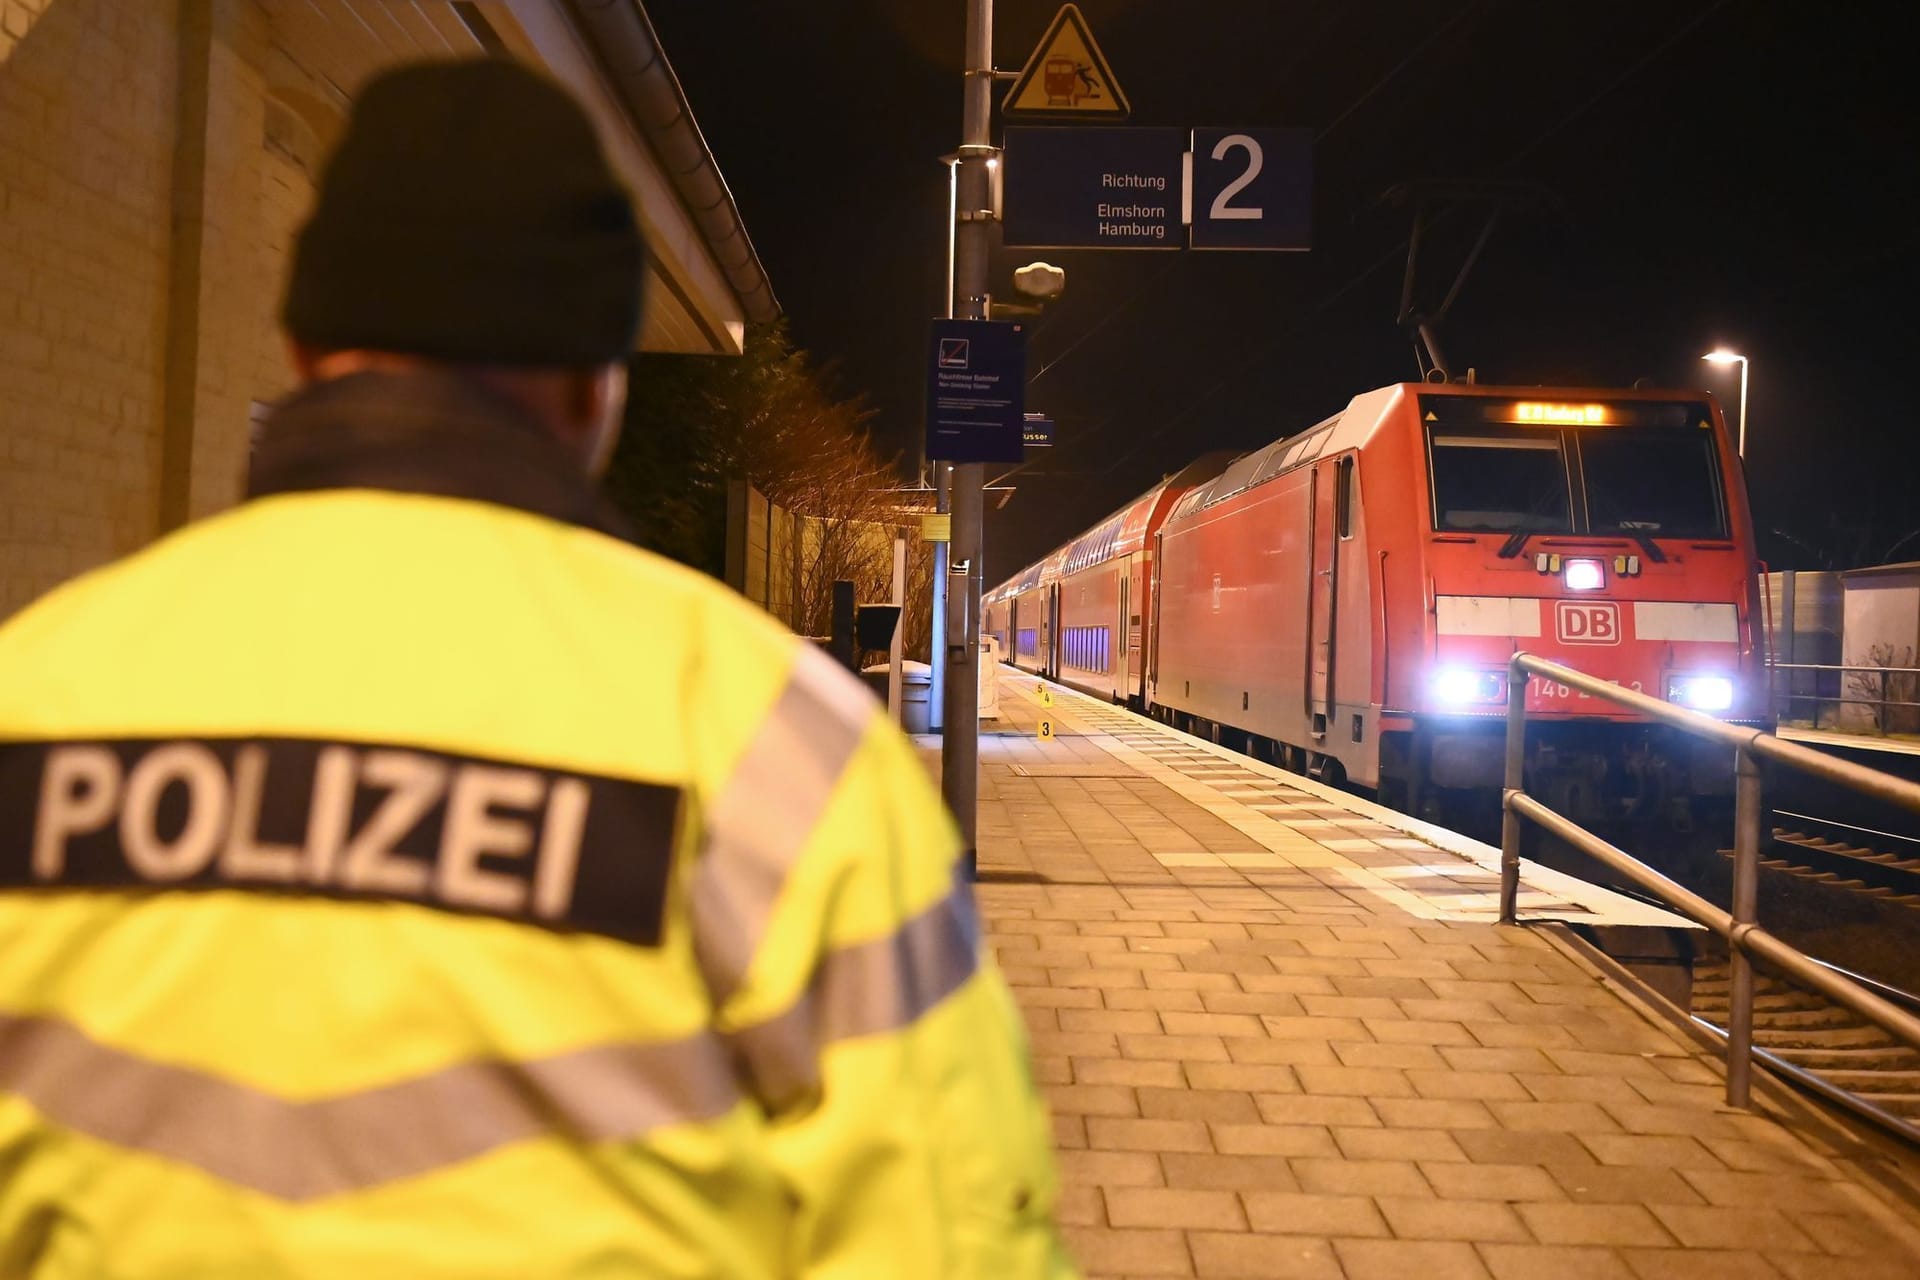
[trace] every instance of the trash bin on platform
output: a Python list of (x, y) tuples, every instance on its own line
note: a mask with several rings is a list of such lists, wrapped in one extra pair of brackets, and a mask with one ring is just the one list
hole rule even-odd
[(1001, 661), (998, 637), (990, 635), (981, 637), (978, 669), (979, 687), (978, 693), (979, 715), (981, 719), (998, 719), (998, 690), (997, 669)]
[[(931, 668), (928, 664), (909, 660), (902, 663), (902, 729), (909, 734), (924, 734), (930, 732)], [(864, 668), (861, 674), (863, 679), (883, 702), (886, 697), (890, 666), (881, 664)]]

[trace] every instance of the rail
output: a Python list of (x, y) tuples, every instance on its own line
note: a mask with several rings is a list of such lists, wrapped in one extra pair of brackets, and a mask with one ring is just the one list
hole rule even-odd
[(1791, 819), (1801, 824), (1848, 832), (1871, 838), (1875, 841), (1890, 840), (1920, 847), (1920, 837), (1884, 831), (1876, 828), (1864, 827), (1832, 819), (1777, 808), (1773, 811), (1776, 819)]
[[(1909, 1045), (1920, 1049), (1920, 1018), (1764, 930), (1756, 922), (1757, 888), (1763, 812), (1760, 760), (1768, 760), (1920, 813), (1920, 785), (1781, 739), (1757, 728), (1736, 726), (1526, 653), (1516, 653), (1509, 664), (1500, 911), (1502, 923), (1516, 924), (1522, 821), (1529, 820), (1728, 941), (1731, 965), (1730, 1017), (1727, 1032), (1727, 1102), (1743, 1110), (1750, 1105), (1754, 997), (1753, 962), (1756, 958), (1787, 978), (1859, 1014)], [(1540, 676), (1734, 750), (1737, 754), (1734, 871), (1730, 911), (1722, 909), (1525, 794), (1526, 691), (1529, 676)]]
[[(1920, 730), (1920, 668), (1846, 664), (1776, 663), (1768, 664), (1769, 703), (1782, 722), (1802, 723), (1814, 729), (1828, 728), (1859, 733), (1889, 735)], [(1847, 717), (1847, 707), (1867, 708), (1859, 717)]]
[[(1860, 1094), (1840, 1088), (1809, 1069), (1798, 1066), (1762, 1048), (1754, 1047), (1750, 1053), (1770, 1069), (1831, 1102), (1866, 1118), (1912, 1143), (1920, 1144), (1920, 1128), (1904, 1118), (1886, 1110)], [(1690, 1022), (1712, 1036), (1731, 1045), (1729, 1031), (1695, 1015)]]

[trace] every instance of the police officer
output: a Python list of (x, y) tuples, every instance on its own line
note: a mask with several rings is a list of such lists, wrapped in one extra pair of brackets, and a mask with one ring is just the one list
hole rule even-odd
[(1063, 1277), (1048, 1139), (1009, 994), (987, 964), (951, 830), (911, 749), (850, 677), (716, 584), (621, 542), (589, 479), (610, 453), (638, 318), (644, 253), (632, 211), (579, 107), (535, 73), (490, 60), (404, 67), (365, 88), (299, 240), (283, 317), (304, 384), (266, 424), (248, 501), (53, 593), (0, 629), (0, 1275), (186, 1277)]

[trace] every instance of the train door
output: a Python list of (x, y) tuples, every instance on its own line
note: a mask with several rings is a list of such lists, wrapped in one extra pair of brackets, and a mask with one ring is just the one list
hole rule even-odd
[(1051, 609), (1052, 587), (1042, 586), (1037, 589), (1034, 601), (1035, 645), (1032, 668), (1035, 674), (1045, 676), (1049, 669), (1049, 656), (1051, 644)]
[(1164, 562), (1164, 534), (1156, 534), (1151, 555), (1144, 562), (1147, 610), (1145, 614), (1141, 633), (1144, 676), (1141, 692), (1143, 710), (1148, 707), (1153, 694), (1157, 694), (1159, 649), (1158, 640), (1162, 614), (1161, 566)]
[(1334, 673), (1336, 660), (1336, 619), (1341, 537), (1346, 533), (1347, 499), (1353, 462), (1351, 455), (1317, 462), (1312, 476), (1310, 558), (1311, 574), (1308, 623), (1308, 712), (1313, 738), (1323, 739), (1333, 714)]
[(1117, 625), (1113, 633), (1116, 641), (1109, 649), (1113, 685), (1117, 701), (1125, 702), (1130, 687), (1129, 620), (1130, 586), (1126, 563), (1122, 561), (1115, 566), (1119, 597), (1118, 604)]
[(1127, 563), (1127, 609), (1120, 647), (1127, 653), (1127, 678), (1119, 690), (1119, 700), (1130, 706), (1147, 706), (1142, 697), (1146, 691), (1146, 629), (1139, 625), (1146, 608), (1146, 576), (1141, 572), (1146, 560), (1145, 551), (1135, 551)]
[(1060, 651), (1063, 643), (1061, 631), (1062, 595), (1060, 586), (1056, 583), (1047, 589), (1046, 605), (1048, 616), (1048, 642), (1044, 660), (1044, 672), (1051, 679), (1058, 680), (1060, 667)]

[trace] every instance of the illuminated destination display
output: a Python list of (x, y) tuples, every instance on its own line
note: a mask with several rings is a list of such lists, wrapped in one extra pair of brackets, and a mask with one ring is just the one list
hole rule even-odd
[(1667, 428), (1708, 427), (1712, 421), (1706, 405), (1697, 401), (1628, 400), (1572, 402), (1439, 394), (1424, 394), (1420, 397), (1421, 415), (1426, 421), (1456, 424), (1500, 424), (1568, 428), (1598, 428), (1639, 427)]
[(1521, 402), (1513, 405), (1514, 420), (1521, 423), (1584, 424), (1603, 424), (1608, 421), (1606, 407), (1600, 404), (1567, 404), (1532, 402)]

